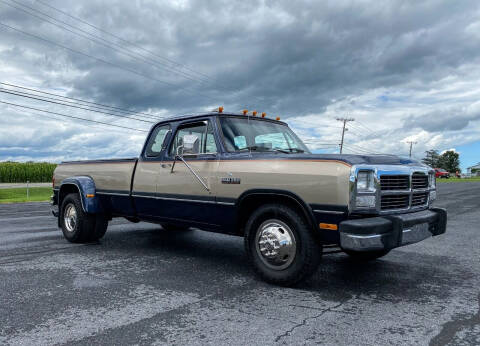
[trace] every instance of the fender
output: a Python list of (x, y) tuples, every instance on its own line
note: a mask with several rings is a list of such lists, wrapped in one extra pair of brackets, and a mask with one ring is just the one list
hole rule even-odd
[(260, 196), (280, 196), (289, 198), (293, 202), (297, 204), (304, 212), (308, 222), (312, 228), (313, 228), (316, 223), (311, 207), (306, 203), (299, 196), (292, 192), (286, 190), (268, 189), (252, 189), (246, 191), (240, 195), (236, 202), (236, 210), (240, 210), (240, 207), (245, 198), (257, 195)]
[(103, 209), (98, 196), (96, 194), (96, 189), (94, 180), (88, 176), (75, 176), (64, 179), (62, 182), (59, 191), (59, 206), (61, 206), (62, 201), (64, 197), (66, 188), (68, 186), (75, 186), (80, 196), (83, 211), (87, 213), (93, 213), (91, 214), (101, 213)]

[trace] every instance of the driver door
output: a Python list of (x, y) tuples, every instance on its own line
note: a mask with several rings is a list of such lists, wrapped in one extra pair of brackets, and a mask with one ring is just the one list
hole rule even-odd
[(217, 144), (212, 124), (208, 119), (181, 124), (177, 129), (162, 162), (157, 182), (156, 195), (160, 204), (162, 218), (177, 221), (195, 222), (195, 223), (214, 226), (218, 225), (217, 218), (215, 214), (216, 206), (214, 186), (214, 181), (219, 164), (217, 158)]

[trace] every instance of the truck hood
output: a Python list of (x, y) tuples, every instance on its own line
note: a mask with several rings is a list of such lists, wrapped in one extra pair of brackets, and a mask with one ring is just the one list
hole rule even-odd
[(353, 165), (397, 165), (420, 166), (425, 166), (422, 162), (408, 158), (401, 157), (393, 155), (361, 155), (339, 154), (285, 154), (259, 153), (252, 155), (251, 159), (260, 159), (268, 157), (273, 158), (295, 160), (324, 160), (341, 161)]

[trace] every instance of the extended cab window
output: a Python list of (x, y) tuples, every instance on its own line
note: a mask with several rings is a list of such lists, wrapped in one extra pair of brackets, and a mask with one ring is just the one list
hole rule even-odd
[(186, 138), (190, 140), (196, 136), (197, 142), (193, 150), (195, 152), (189, 152), (195, 154), (212, 153), (216, 153), (217, 149), (212, 124), (208, 121), (202, 121), (181, 126), (177, 131), (174, 139), (170, 148), (169, 155), (173, 156), (178, 153), (180, 155), (184, 154), (184, 139)]
[(170, 129), (170, 125), (162, 125), (164, 126), (159, 126), (155, 128), (150, 138), (146, 148), (146, 156), (149, 157), (155, 157), (159, 156), (162, 150), (164, 144), (165, 138), (167, 134)]

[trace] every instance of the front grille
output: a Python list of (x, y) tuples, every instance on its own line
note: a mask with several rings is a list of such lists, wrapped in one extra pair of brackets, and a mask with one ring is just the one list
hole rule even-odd
[(420, 173), (414, 173), (412, 176), (412, 188), (415, 189), (424, 189), (428, 188), (428, 175)]
[(385, 195), (381, 197), (381, 209), (383, 210), (400, 209), (404, 209), (409, 207), (409, 195), (405, 194), (403, 195)]
[(411, 203), (412, 207), (425, 205), (428, 201), (428, 193), (414, 193), (412, 196), (412, 201)]
[(380, 177), (380, 181), (381, 189), (382, 191), (395, 190), (405, 190), (409, 189), (409, 176), (407, 175), (384, 175)]

